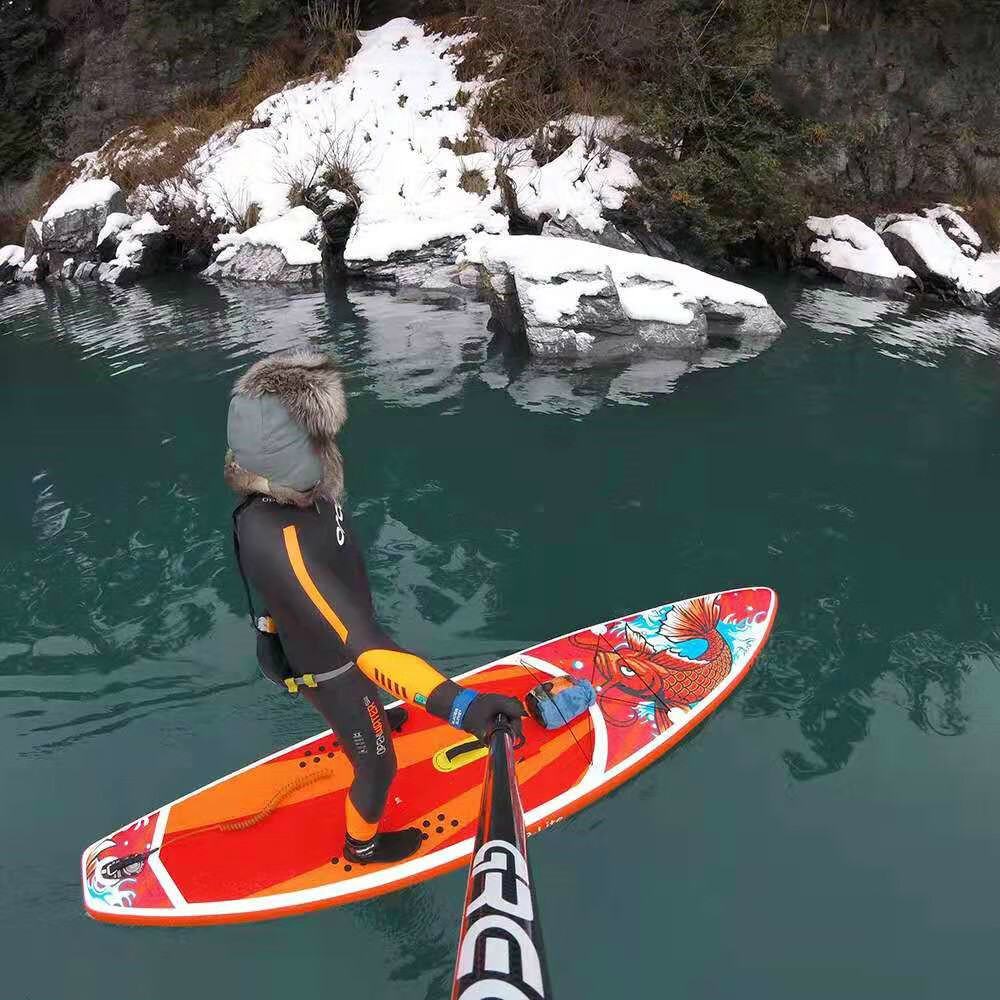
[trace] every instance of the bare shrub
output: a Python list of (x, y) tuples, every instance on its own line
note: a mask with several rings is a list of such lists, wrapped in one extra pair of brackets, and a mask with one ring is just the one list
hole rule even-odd
[(970, 223), (983, 238), (990, 248), (995, 250), (1000, 249), (1000, 192), (992, 191), (977, 193), (963, 202), (969, 207), (966, 215)]
[(310, 33), (314, 35), (330, 36), (343, 32), (356, 32), (360, 24), (360, 0), (306, 0), (305, 23)]
[(362, 198), (357, 176), (367, 167), (370, 154), (356, 123), (346, 129), (339, 129), (334, 120), (324, 122), (313, 138), (312, 146), (305, 155), (293, 154), (283, 140), (274, 141), (276, 180), (289, 186), (289, 203), (295, 199), (319, 213), (325, 206), (327, 192), (331, 190), (341, 191), (358, 208)]
[(177, 255), (181, 256), (189, 250), (196, 250), (210, 257), (216, 242), (226, 226), (225, 220), (217, 218), (197, 194), (197, 179), (191, 171), (185, 168), (175, 177), (169, 178), (154, 186), (144, 189), (146, 197), (139, 209), (150, 211), (162, 225), (167, 227)]
[(487, 195), (490, 189), (489, 181), (480, 169), (476, 168), (469, 168), (463, 165), (460, 175), (459, 182), (459, 187), (463, 190), (477, 195), (483, 197)]
[(539, 166), (543, 166), (555, 160), (569, 148), (575, 139), (574, 133), (561, 124), (551, 126), (541, 126), (536, 130), (532, 143), (532, 157)]
[(471, 132), (463, 138), (451, 142), (449, 148), (458, 156), (466, 156), (485, 151), (485, 147), (480, 137)]
[(246, 187), (244, 183), (234, 192), (219, 184), (217, 192), (218, 200), (222, 207), (225, 219), (231, 226), (241, 233), (256, 226), (260, 220), (261, 206), (250, 198)]

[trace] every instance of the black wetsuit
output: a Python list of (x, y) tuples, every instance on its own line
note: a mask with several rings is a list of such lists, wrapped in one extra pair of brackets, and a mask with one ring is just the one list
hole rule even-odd
[(242, 570), (265, 601), (267, 612), (274, 621), (288, 661), (297, 675), (325, 673), (340, 668), (344, 672), (314, 688), (302, 687), (301, 692), (324, 716), (356, 771), (349, 796), (366, 824), (378, 825), (397, 766), (388, 722), (373, 677), (385, 690), (424, 706), (429, 693), (445, 679), (427, 663), (401, 649), (377, 623), (363, 558), (355, 539), (349, 517), (341, 505), (320, 501), (306, 509), (281, 504), (268, 497), (255, 496), (240, 507), (235, 520)]

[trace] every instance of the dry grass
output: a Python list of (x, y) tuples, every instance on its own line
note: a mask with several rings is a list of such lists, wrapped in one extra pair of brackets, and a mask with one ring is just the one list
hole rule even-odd
[(539, 166), (543, 166), (555, 160), (571, 146), (575, 138), (574, 134), (562, 125), (552, 126), (543, 126), (536, 130), (532, 143), (532, 157)]
[(966, 199), (962, 203), (968, 206), (968, 210), (965, 214), (970, 223), (989, 245), (992, 250), (1000, 249), (1000, 192), (989, 192), (978, 194)]
[(245, 186), (242, 186), (237, 192), (231, 192), (226, 189), (219, 188), (218, 197), (223, 209), (226, 220), (231, 226), (241, 233), (256, 226), (260, 220), (261, 212), (261, 205), (250, 198)]
[(485, 151), (485, 147), (480, 137), (470, 132), (464, 138), (451, 142), (450, 147), (455, 154), (461, 157), (483, 152)]
[(475, 194), (481, 197), (485, 197), (488, 193), (490, 189), (489, 181), (480, 169), (476, 168), (468, 168), (463, 165), (459, 180), (459, 187), (465, 191)]

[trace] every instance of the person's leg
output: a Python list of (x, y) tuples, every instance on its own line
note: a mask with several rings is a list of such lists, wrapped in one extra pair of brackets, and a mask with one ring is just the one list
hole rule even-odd
[(321, 684), (316, 688), (302, 690), (310, 702), (323, 716), (337, 737), (354, 770), (354, 779), (348, 794), (345, 809), (347, 840), (344, 855), (361, 862), (399, 860), (414, 852), (420, 845), (419, 831), (410, 830), (379, 834), (379, 826), (391, 784), (396, 772), (396, 761), (388, 718), (378, 696), (378, 688), (355, 667), (343, 675)]

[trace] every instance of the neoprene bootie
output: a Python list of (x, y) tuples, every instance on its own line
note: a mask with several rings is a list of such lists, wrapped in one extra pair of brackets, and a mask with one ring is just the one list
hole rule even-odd
[(344, 855), (345, 859), (357, 864), (393, 863), (403, 860), (416, 852), (422, 843), (422, 836), (419, 830), (411, 827), (396, 831), (379, 833), (367, 841), (357, 841), (348, 835), (345, 842)]
[(408, 715), (407, 708), (403, 705), (399, 705), (386, 710), (386, 714), (389, 724), (391, 733), (399, 731), (407, 719)]

